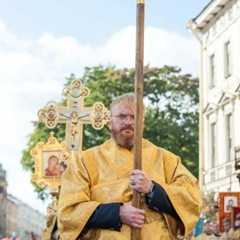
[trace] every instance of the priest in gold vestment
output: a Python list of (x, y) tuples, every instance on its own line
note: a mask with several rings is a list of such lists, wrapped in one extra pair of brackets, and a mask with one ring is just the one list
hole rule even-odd
[[(201, 195), (197, 179), (182, 165), (179, 157), (168, 151), (153, 144), (142, 138), (142, 170), (133, 170), (134, 152), (134, 93), (128, 93), (120, 96), (114, 100), (110, 107), (110, 114), (109, 127), (112, 138), (99, 146), (94, 147), (81, 153), (78, 157), (72, 159), (62, 177), (62, 181), (58, 209), (58, 227), (61, 240), (130, 240), (132, 228), (140, 228), (140, 240), (157, 240), (184, 239), (193, 229), (200, 216), (202, 205)], [(136, 208), (132, 205), (133, 189), (141, 193), (141, 208)]]
[(228, 235), (227, 240), (239, 240), (240, 238), (240, 214), (237, 214), (234, 220), (235, 220), (234, 223), (234, 227), (230, 229)]

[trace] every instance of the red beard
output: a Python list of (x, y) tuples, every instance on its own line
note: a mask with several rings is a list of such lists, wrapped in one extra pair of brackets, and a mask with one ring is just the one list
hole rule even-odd
[(134, 135), (133, 135), (130, 137), (125, 136), (122, 132), (122, 131), (127, 130), (135, 131), (134, 130), (134, 128), (130, 126), (126, 126), (128, 127), (124, 127), (119, 131), (115, 131), (113, 128), (111, 131), (111, 135), (112, 139), (116, 142), (115, 143), (121, 146), (125, 147), (129, 149), (131, 149), (134, 143)]

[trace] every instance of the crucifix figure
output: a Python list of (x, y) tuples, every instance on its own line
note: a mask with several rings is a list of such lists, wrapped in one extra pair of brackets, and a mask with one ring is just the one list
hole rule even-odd
[(81, 151), (82, 149), (82, 132), (83, 124), (92, 124), (93, 128), (99, 130), (103, 128), (108, 121), (109, 116), (109, 112), (101, 102), (96, 102), (92, 108), (84, 108), (84, 100), (90, 93), (89, 89), (85, 87), (79, 79), (74, 79), (68, 86), (63, 89), (63, 93), (67, 98), (67, 106), (65, 107), (59, 106), (53, 101), (48, 102), (46, 106), (38, 112), (39, 119), (49, 128), (54, 128), (58, 123), (62, 123), (66, 124), (66, 136), (67, 148), (68, 150)]
[(74, 148), (75, 142), (75, 135), (78, 134), (78, 127), (77, 129), (78, 120), (87, 116), (89, 116), (89, 114), (86, 114), (82, 116), (78, 116), (77, 112), (75, 111), (74, 110), (71, 114), (71, 116), (68, 116), (63, 113), (60, 113), (61, 116), (63, 116), (68, 119), (71, 119), (71, 126), (70, 130), (71, 134), (71, 144), (72, 148)]

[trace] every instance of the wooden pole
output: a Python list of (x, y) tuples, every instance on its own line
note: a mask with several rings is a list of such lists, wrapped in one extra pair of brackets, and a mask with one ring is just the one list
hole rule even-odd
[[(142, 170), (142, 147), (143, 125), (143, 70), (144, 64), (143, 66), (144, 50), (144, 17), (145, 5), (144, 0), (137, 0), (137, 8), (136, 31), (136, 51), (135, 74), (135, 112), (134, 147), (134, 169)], [(141, 204), (141, 194), (134, 190), (133, 193), (133, 206), (140, 208)], [(132, 230), (132, 240), (140, 240), (140, 229), (134, 228)]]
[(31, 232), (31, 240), (36, 240), (34, 232)]

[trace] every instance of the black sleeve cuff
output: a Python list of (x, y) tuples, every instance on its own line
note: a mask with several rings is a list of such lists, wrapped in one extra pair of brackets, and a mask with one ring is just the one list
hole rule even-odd
[(172, 216), (177, 219), (179, 219), (179, 217), (169, 199), (166, 193), (162, 187), (158, 184), (155, 182), (153, 182), (155, 186), (154, 192), (152, 196), (151, 195), (151, 200), (150, 202), (147, 195), (145, 195), (146, 204), (147, 204), (149, 209), (159, 212), (163, 212), (168, 214)]
[(122, 226), (119, 215), (121, 203), (111, 203), (109, 204), (102, 204), (98, 206), (91, 216), (86, 225), (86, 227), (90, 228), (94, 228), (111, 229), (116, 231), (120, 231), (121, 226)]

